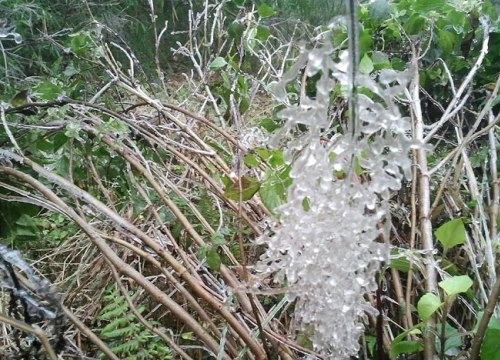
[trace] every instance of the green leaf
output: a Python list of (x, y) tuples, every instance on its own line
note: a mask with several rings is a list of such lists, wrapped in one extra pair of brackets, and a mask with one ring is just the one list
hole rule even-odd
[(382, 30), (382, 34), (383, 34), (385, 38), (397, 40), (401, 40), (401, 32), (399, 27), (394, 23), (388, 22), (385, 28), (385, 29)]
[(438, 33), (439, 45), (442, 50), (445, 54), (449, 54), (453, 49), (455, 45), (455, 36), (456, 35), (451, 32), (443, 30), (439, 30)]
[(34, 230), (33, 230), (29, 228), (17, 227), (15, 233), (19, 236), (36, 237), (37, 235)]
[[(500, 341), (497, 340), (500, 339), (500, 319), (491, 318), (489, 322), (488, 327), (485, 333), (481, 347), (481, 359), (500, 360)], [(478, 321), (479, 324), (479, 318)]]
[(240, 41), (245, 28), (239, 21), (233, 21), (229, 26), (228, 30), (228, 34), (230, 38), (235, 39), (239, 44), (239, 40)]
[(271, 7), (268, 5), (264, 3), (263, 3), (258, 7), (257, 11), (258, 15), (262, 18), (264, 18), (272, 16), (275, 14), (275, 10)]
[[(420, 323), (405, 331), (404, 331), (395, 338), (394, 339), (391, 344), (390, 356), (391, 360), (395, 360), (399, 354), (410, 351), (415, 347), (409, 344), (404, 344), (408, 341), (403, 340), (410, 334), (417, 335), (421, 334), (421, 330), (419, 328), (423, 325)], [(399, 344), (403, 342), (403, 345), (399, 345)]]
[(39, 231), (37, 227), (37, 223), (34, 218), (26, 214), (22, 214), (16, 221), (15, 224), (18, 225), (15, 229), (15, 234), (21, 236), (34, 237), (38, 235)]
[(421, 320), (424, 321), (428, 320), (433, 314), (442, 304), (440, 300), (437, 296), (432, 293), (428, 293), (423, 295), (418, 302), (417, 307), (418, 313)]
[(130, 131), (128, 127), (125, 123), (120, 120), (114, 119), (115, 118), (112, 119), (99, 125), (98, 124), (97, 129), (99, 132), (110, 133), (115, 135), (126, 134)]
[(372, 30), (366, 29), (360, 34), (359, 41), (359, 50), (360, 54), (363, 54), (367, 52), (372, 50), (373, 40), (373, 35), (371, 31)]
[(66, 67), (63, 73), (65, 77), (69, 78), (79, 73), (79, 70), (76, 69), (73, 62), (70, 62)]
[(436, 237), (440, 242), (445, 249), (448, 249), (454, 246), (459, 245), (465, 243), (465, 227), (463, 221), (459, 218), (447, 222), (439, 227), (434, 233)]
[(216, 57), (209, 65), (209, 69), (212, 70), (217, 70), (227, 65), (227, 64), (226, 60), (222, 57)]
[(16, 224), (21, 226), (32, 227), (36, 228), (36, 223), (34, 219), (30, 216), (26, 214), (22, 214), (16, 221)]
[[(463, 342), (462, 339), (462, 335), (454, 327), (447, 323), (446, 322), (445, 329), (445, 354), (449, 356), (456, 356), (460, 350), (460, 348)], [(437, 352), (439, 353), (441, 349), (441, 340), (438, 336), (435, 339), (435, 344)], [(441, 334), (442, 325), (440, 322), (437, 326), (437, 334)]]
[(360, 163), (360, 161), (358, 157), (355, 157), (354, 162), (354, 171), (357, 176), (361, 176), (363, 173), (363, 169)]
[[(241, 184), (242, 200), (245, 201), (251, 199), (254, 194), (258, 191), (261, 185), (257, 180), (249, 176), (244, 175), (241, 179)], [(225, 188), (224, 195), (231, 200), (240, 201), (240, 196), (239, 181), (234, 181), (230, 186)]]
[(404, 249), (400, 250), (396, 248), (391, 249), (390, 263), (390, 267), (397, 270), (401, 272), (407, 273), (408, 272), (410, 267), (410, 263), (406, 256), (403, 255), (398, 252), (400, 251), (404, 251)]
[(286, 203), (287, 199), (287, 187), (291, 184), (291, 180), (289, 176), (290, 167), (286, 167), (285, 169), (280, 172), (277, 172), (273, 169), (269, 169), (266, 171), (265, 178), (260, 188), (259, 193), (264, 205), (271, 211), (272, 211), (282, 204)]
[(218, 142), (214, 140), (210, 141), (210, 140), (205, 142), (215, 150), (218, 151), (226, 155), (230, 155), (230, 153), (223, 145)]
[(370, 57), (366, 54), (365, 54), (361, 60), (360, 64), (359, 65), (359, 71), (363, 74), (369, 74), (374, 70), (374, 66), (372, 61)]
[(488, 328), (485, 333), (485, 335), (481, 346), (481, 350), (480, 354), (482, 359), (493, 360), (500, 360), (500, 329)]
[(130, 321), (129, 321), (128, 317), (118, 317), (114, 319), (111, 322), (101, 329), (101, 336), (109, 337), (113, 337), (108, 335), (109, 334), (113, 331), (128, 325)]
[(397, 57), (392, 57), (391, 60), (391, 66), (394, 70), (403, 71), (406, 67), (406, 62), (401, 59)]
[(377, 340), (375, 336), (371, 336), (367, 335), (365, 338), (366, 343), (369, 355), (373, 357), (374, 353), (376, 342)]
[(431, 11), (439, 11), (445, 8), (447, 4), (446, 5), (446, 0), (417, 0), (419, 1), (414, 1), (412, 6), (414, 11), (417, 12), (423, 13)]
[(467, 274), (462, 276), (455, 276), (445, 280), (441, 281), (438, 285), (445, 291), (448, 296), (453, 296), (465, 292), (472, 286), (473, 282)]
[(257, 32), (257, 28), (255, 27), (251, 27), (247, 30), (246, 35), (246, 39), (247, 41), (245, 43), (246, 47), (253, 50), (256, 44), (255, 37), (256, 39)]
[(407, 31), (409, 35), (414, 35), (419, 33), (424, 30), (425, 23), (426, 23), (424, 18), (417, 13), (414, 13), (408, 20), (404, 25), (404, 26)]
[(257, 168), (261, 163), (260, 159), (254, 154), (248, 154), (246, 155), (245, 155), (243, 160), (244, 160), (245, 165), (246, 165), (251, 168)]
[(452, 25), (454, 30), (458, 33), (462, 33), (464, 30), (465, 17), (466, 15), (465, 13), (460, 11), (452, 10), (447, 15), (447, 16), (446, 20)]
[(262, 148), (256, 148), (255, 151), (263, 160), (266, 160), (270, 157), (272, 153), (268, 149), (264, 148), (260, 147)]
[(198, 259), (205, 259), (207, 254), (208, 249), (209, 248), (205, 245), (197, 248), (196, 254)]
[(265, 118), (258, 121), (258, 126), (262, 127), (264, 129), (268, 132), (271, 133), (277, 129), (281, 127), (280, 126), (279, 122), (272, 120), (274, 119), (269, 118)]
[(407, 259), (403, 258), (396, 258), (390, 260), (390, 267), (404, 273), (406, 273), (409, 271), (410, 265), (409, 261)]
[(89, 49), (93, 48), (93, 42), (91, 36), (86, 32), (79, 32), (69, 35), (70, 39), (67, 43), (67, 45), (71, 51), (77, 55), (83, 55)]
[(379, 70), (392, 67), (390, 62), (389, 57), (386, 53), (379, 51), (374, 51), (372, 54), (372, 60), (374, 67), (375, 70)]
[(238, 93), (241, 95), (247, 95), (248, 93), (248, 85), (247, 78), (243, 76), (238, 76), (236, 84), (237, 84)]
[(58, 133), (54, 136), (53, 141), (53, 151), (56, 152), (57, 152), (57, 150), (68, 142), (68, 137), (67, 137), (62, 133)]
[(132, 334), (133, 334), (135, 329), (131, 327), (124, 327), (126, 328), (121, 328), (117, 329), (104, 333), (101, 334), (102, 337), (111, 338), (123, 338), (124, 336), (128, 336)]
[(394, 344), (394, 341), (391, 345), (390, 353), (389, 355), (391, 359), (395, 359), (401, 354), (409, 354), (418, 352), (423, 351), (424, 347), (421, 341), (407, 341), (403, 340), (398, 342)]
[(225, 237), (223, 233), (214, 233), (216, 234), (212, 234), (211, 238), (211, 242), (216, 245), (225, 245), (226, 241), (225, 242)]
[(371, 18), (380, 22), (386, 20), (390, 15), (391, 8), (387, 0), (374, 0), (368, 7), (369, 13)]
[(207, 260), (207, 264), (211, 270), (218, 271), (220, 270), (221, 262), (221, 258), (216, 248), (212, 248), (207, 251), (206, 256)]
[(259, 25), (257, 28), (257, 32), (255, 36), (258, 39), (264, 42), (265, 41), (270, 37), (271, 33), (268, 26)]
[(242, 96), (239, 103), (239, 109), (238, 109), (240, 114), (244, 114), (249, 108), (250, 107), (250, 103), (247, 97), (246, 96)]
[(279, 150), (275, 150), (277, 151), (273, 151), (271, 155), (267, 160), (270, 166), (277, 168), (282, 166), (285, 164), (283, 154), (283, 152)]
[(73, 122), (70, 122), (66, 127), (66, 129), (64, 133), (66, 137), (78, 139), (79, 137), (79, 133), (81, 129), (81, 127), (77, 124)]
[(180, 335), (183, 340), (192, 340), (194, 338), (193, 333), (194, 332), (184, 332), (186, 333), (181, 333), (181, 335)]
[(58, 86), (48, 81), (44, 81), (37, 85), (34, 89), (36, 96), (44, 100), (55, 100), (58, 96), (62, 94), (63, 90)]
[(23, 105), (27, 103), (28, 102), (29, 94), (29, 90), (21, 90), (10, 100), (10, 104), (15, 107)]
[(311, 200), (307, 197), (305, 197), (302, 201), (302, 206), (304, 211), (307, 212), (309, 211), (311, 206), (310, 201)]

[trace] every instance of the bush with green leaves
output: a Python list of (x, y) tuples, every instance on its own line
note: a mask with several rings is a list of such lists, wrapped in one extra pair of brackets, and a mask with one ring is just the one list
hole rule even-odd
[[(172, 3), (156, 1), (88, 4), (95, 17), (81, 19), (81, 10), (61, 18), (62, 3), (5, 1), (0, 4), (11, 22), (1, 22), (2, 61), (0, 155), (1, 238), (38, 261), (39, 270), (61, 287), (69, 313), (81, 314), (83, 323), (71, 315), (79, 334), (89, 334), (98, 316), (101, 322), (94, 331), (101, 336), (82, 341), (82, 351), (92, 357), (99, 351), (109, 357), (195, 357), (200, 354), (222, 358), (297, 358), (327, 356), (395, 359), (420, 353), (424, 359), (494, 358), (498, 323), (498, 193), (499, 19), (490, 2), (443, 0), (378, 0), (360, 3), (354, 28), (346, 18), (326, 11), (344, 4), (318, 1), (201, 1)], [(133, 292), (139, 291), (149, 311), (157, 306), (168, 315), (154, 324), (163, 337), (149, 332), (116, 289), (117, 272)], [(358, 62), (345, 55), (350, 41), (357, 50)], [(186, 70), (182, 76), (172, 76), (167, 67)], [(297, 23), (293, 14), (316, 25)], [(324, 4), (322, 13), (316, 14), (315, 4)], [(103, 305), (99, 316), (92, 303)], [(254, 243), (257, 238), (266, 239), (266, 245)], [(270, 270), (264, 275), (255, 269)]]

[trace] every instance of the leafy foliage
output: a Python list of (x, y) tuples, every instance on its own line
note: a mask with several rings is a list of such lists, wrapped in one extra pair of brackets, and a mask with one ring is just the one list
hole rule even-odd
[[(102, 302), (104, 306), (100, 311), (96, 319), (101, 322), (100, 336), (109, 344), (111, 350), (122, 359), (172, 359), (172, 353), (156, 334), (151, 333), (143, 324), (139, 323), (135, 316), (131, 312), (124, 296), (114, 287), (110, 286), (103, 295)], [(136, 310), (142, 314), (145, 310), (145, 306), (140, 306)], [(152, 321), (152, 325), (157, 325), (158, 323)]]
[[(482, 358), (496, 358), (499, 319), (493, 317), (481, 331), (477, 314), (485, 310), (498, 277), (498, 159), (498, 86), (500, 34), (498, 13), (489, 1), (419, 0), (389, 0), (361, 1), (358, 13), (359, 52), (357, 94), (361, 133), (351, 137), (349, 98), (348, 24), (343, 1), (306, 0), (280, 1), (102, 1), (93, 3), (7, 0), (0, 2), (0, 37), (3, 59), (0, 66), (0, 234), (2, 242), (22, 251), (37, 264), (38, 270), (66, 293), (67, 307), (83, 318), (120, 358), (174, 358), (186, 351), (193, 357), (241, 358), (249, 350), (256, 359), (282, 350), (281, 357), (301, 358), (292, 343), (295, 339), (313, 359), (313, 350), (355, 355), (358, 347), (369, 356), (399, 358), (422, 352), (436, 354), (440, 359), (473, 357), (469, 343), (479, 346)], [(113, 266), (145, 300), (140, 312), (162, 305), (170, 315), (152, 324), (173, 337), (170, 344), (145, 328), (130, 310), (124, 297), (117, 291), (107, 266)], [(81, 352), (94, 356), (97, 344), (83, 340)], [(278, 348), (273, 341), (281, 336), (290, 340)], [(259, 259), (262, 267), (272, 279), (255, 270)], [(391, 320), (381, 325), (377, 310)], [(374, 278), (380, 260), (389, 260)], [(327, 55), (321, 53), (323, 44), (332, 45)], [(423, 246), (426, 233), (431, 239), (431, 247)], [(266, 239), (267, 245), (254, 243), (256, 238)], [(291, 301), (305, 289), (298, 303)], [(175, 346), (190, 343), (186, 349)]]

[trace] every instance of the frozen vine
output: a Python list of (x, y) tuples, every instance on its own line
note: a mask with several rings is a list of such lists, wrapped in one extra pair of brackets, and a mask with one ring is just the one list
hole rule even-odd
[[(381, 70), (376, 81), (368, 76), (356, 73), (357, 83), (369, 95), (357, 94), (357, 110), (360, 121), (358, 131), (336, 134), (327, 145), (319, 139), (329, 124), (328, 110), (332, 89), (339, 83), (344, 90), (349, 88), (349, 56), (347, 52), (335, 54), (331, 46), (308, 50), (304, 47), (298, 61), (274, 89), (276, 96), (288, 106), (279, 114), (286, 123), (270, 142), (275, 146), (285, 144), (285, 157), (292, 165), (291, 175), (293, 183), (288, 190), (288, 202), (277, 209), (279, 224), (274, 229), (274, 235), (261, 239), (269, 245), (261, 263), (263, 270), (274, 273), (277, 281), (287, 285), (286, 291), (290, 299), (297, 299), (296, 318), (306, 328), (314, 327), (312, 339), (315, 349), (334, 358), (344, 358), (357, 353), (359, 347), (358, 340), (363, 330), (362, 319), (366, 312), (377, 312), (363, 298), (364, 294), (376, 288), (375, 275), (381, 263), (388, 258), (388, 248), (375, 240), (382, 235), (383, 224), (389, 221), (388, 204), (390, 191), (399, 190), (403, 176), (409, 175), (411, 163), (407, 152), (413, 144), (407, 136), (410, 126), (409, 119), (402, 117), (393, 100), (394, 96), (401, 94), (408, 80), (407, 74), (390, 70)], [(301, 76), (300, 71), (305, 68), (307, 78), (321, 73), (315, 98), (306, 97), (298, 104), (293, 104), (286, 90), (286, 84)], [(298, 123), (307, 129), (298, 135), (296, 129)], [(337, 54), (340, 61), (334, 61)]]

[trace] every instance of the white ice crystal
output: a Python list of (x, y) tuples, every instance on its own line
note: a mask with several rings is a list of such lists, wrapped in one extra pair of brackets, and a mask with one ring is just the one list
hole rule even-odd
[[(276, 96), (288, 106), (279, 115), (286, 120), (283, 127), (272, 140), (273, 145), (285, 144), (285, 155), (292, 165), (291, 175), (293, 182), (288, 191), (288, 202), (277, 209), (280, 225), (274, 228), (274, 234), (263, 239), (269, 247), (262, 259), (262, 268), (275, 273), (277, 282), (287, 283), (288, 297), (297, 298), (296, 317), (304, 327), (314, 327), (313, 342), (316, 350), (336, 359), (342, 359), (357, 353), (359, 346), (358, 340), (363, 330), (361, 319), (367, 311), (377, 312), (363, 298), (364, 293), (376, 289), (375, 274), (382, 262), (388, 259), (388, 249), (382, 244), (375, 241), (388, 217), (387, 206), (390, 190), (399, 190), (402, 177), (409, 172), (408, 148), (412, 145), (406, 135), (410, 122), (400, 114), (391, 97), (401, 93), (407, 75), (391, 70), (380, 71), (377, 83), (368, 76), (359, 75), (358, 84), (371, 92), (373, 96), (358, 95), (358, 111), (360, 119), (360, 130), (357, 137), (345, 134), (326, 144), (320, 142), (320, 136), (329, 123), (328, 110), (331, 91), (337, 82), (347, 89), (348, 77), (346, 73), (348, 57), (341, 53), (339, 64), (334, 62), (331, 46), (308, 51), (304, 49), (298, 61), (274, 89)], [(315, 98), (307, 98), (299, 105), (291, 105), (286, 92), (286, 84), (300, 76), (299, 71), (304, 67), (308, 77), (321, 73)], [(309, 129), (295, 137), (292, 131), (298, 123), (304, 125)], [(363, 177), (356, 175), (354, 167), (355, 162), (363, 168)]]
[(240, 144), (249, 149), (265, 146), (269, 139), (268, 135), (264, 133), (262, 129), (258, 127), (251, 127), (246, 129), (245, 129), (241, 135)]

